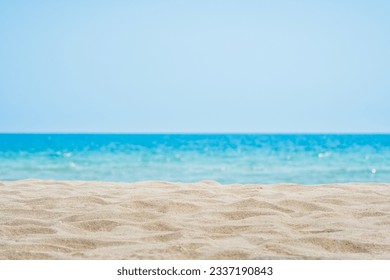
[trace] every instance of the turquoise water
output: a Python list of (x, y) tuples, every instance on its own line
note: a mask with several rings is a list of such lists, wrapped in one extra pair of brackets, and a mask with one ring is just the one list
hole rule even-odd
[(111, 134), (0, 134), (0, 180), (13, 180), (29, 178), (74, 180), (126, 181), (159, 180), (193, 182), (203, 180), (214, 180), (224, 183), (268, 183), (287, 182), (307, 184), (346, 182), (390, 182), (390, 134), (382, 135), (335, 135), (327, 134), (321, 135), (263, 134)]

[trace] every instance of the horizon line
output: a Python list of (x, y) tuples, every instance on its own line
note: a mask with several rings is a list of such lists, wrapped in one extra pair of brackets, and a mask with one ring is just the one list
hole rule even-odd
[(164, 131), (158, 132), (98, 132), (100, 131), (92, 132), (67, 131), (61, 132), (47, 132), (43, 131), (37, 132), (32, 131), (22, 132), (4, 132), (0, 131), (0, 135), (3, 134), (59, 134), (57, 135), (66, 134), (73, 134), (96, 135), (105, 135), (109, 134), (126, 135), (161, 135), (165, 134), (174, 135), (200, 135), (204, 134), (213, 135), (232, 134), (241, 135), (245, 134), (260, 135), (280, 134), (281, 135), (289, 135), (293, 134), (298, 135), (306, 135), (310, 134), (315, 135), (327, 134), (342, 135), (367, 135), (371, 134), (382, 135), (386, 135), (390, 134), (390, 132), (248, 132), (244, 131), (232, 132), (168, 132)]

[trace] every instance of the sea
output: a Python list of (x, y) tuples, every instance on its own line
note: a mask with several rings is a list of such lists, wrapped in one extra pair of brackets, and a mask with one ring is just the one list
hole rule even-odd
[(390, 183), (390, 134), (0, 134), (0, 181), (27, 179), (74, 180), (88, 180), (126, 182), (153, 180), (179, 182), (196, 182), (206, 180), (213, 180), (224, 184), (245, 183), (265, 184), (272, 183), (321, 184), (356, 182), (377, 182)]

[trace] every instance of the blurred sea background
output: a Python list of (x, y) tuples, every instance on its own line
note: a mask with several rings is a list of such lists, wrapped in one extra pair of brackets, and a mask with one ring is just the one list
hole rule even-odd
[(223, 183), (281, 183), (318, 184), (352, 182), (390, 182), (390, 134), (0, 134), (0, 180), (15, 180), (31, 178), (61, 180), (87, 180), (129, 182), (152, 180), (183, 182), (194, 182), (204, 180), (213, 180)]

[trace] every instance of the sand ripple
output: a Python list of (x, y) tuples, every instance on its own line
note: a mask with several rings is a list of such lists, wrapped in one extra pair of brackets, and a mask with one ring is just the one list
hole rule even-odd
[(161, 182), (118, 183), (98, 182), (25, 180), (0, 183), (0, 259), (390, 259), (390, 184), (352, 184), (305, 186), (288, 184), (266, 185), (222, 185), (208, 180), (194, 184)]

